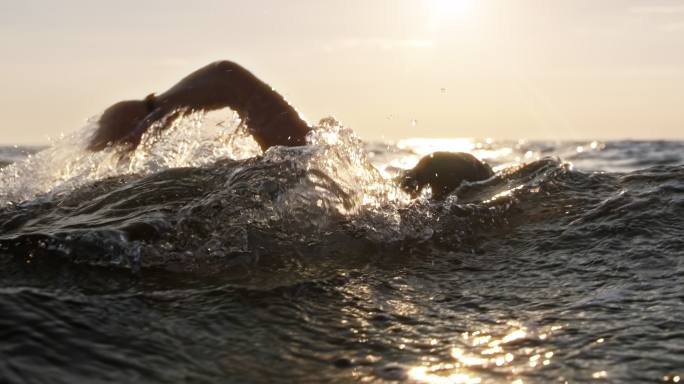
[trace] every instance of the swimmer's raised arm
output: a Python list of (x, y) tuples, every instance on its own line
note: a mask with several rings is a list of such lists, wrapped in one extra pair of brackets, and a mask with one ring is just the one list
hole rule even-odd
[(166, 129), (174, 118), (199, 110), (209, 111), (228, 107), (236, 111), (245, 122), (255, 140), (264, 150), (274, 145), (295, 146), (305, 144), (305, 137), (310, 128), (293, 107), (279, 94), (268, 85), (238, 64), (227, 61), (219, 61), (208, 65), (192, 73), (168, 90), (157, 96), (151, 95), (143, 100), (124, 101), (113, 105), (104, 112), (99, 121), (99, 127), (87, 147), (92, 150), (100, 150), (108, 145), (127, 144), (133, 149), (138, 145), (143, 134), (155, 123), (159, 123), (160, 129)]

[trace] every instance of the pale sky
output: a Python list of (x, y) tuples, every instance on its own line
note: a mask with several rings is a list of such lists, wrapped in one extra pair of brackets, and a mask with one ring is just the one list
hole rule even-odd
[(311, 123), (331, 114), (366, 140), (414, 137), (474, 137), (548, 139), (684, 138), (684, 0), (373, 0), (129, 1), (62, 1), (0, 0), (0, 144), (47, 143), (47, 137), (79, 130), (87, 120), (118, 100), (142, 98), (150, 92), (161, 92), (192, 71), (214, 60), (227, 59), (240, 63), (282, 93)]

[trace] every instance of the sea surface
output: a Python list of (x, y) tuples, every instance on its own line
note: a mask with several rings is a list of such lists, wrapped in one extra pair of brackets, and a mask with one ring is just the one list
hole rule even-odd
[[(127, 155), (114, 148), (95, 154), (82, 149), (93, 125), (53, 141), (49, 147), (0, 147), (0, 383), (324, 383), (328, 382), (493, 383), (679, 382), (684, 375), (684, 141), (591, 141), (570, 142), (504, 141), (488, 139), (408, 139), (390, 143), (367, 143), (332, 119), (323, 120), (304, 148), (272, 148), (262, 154), (235, 117), (229, 114), (189, 115), (164, 134), (149, 134), (137, 150)], [(414, 201), (397, 188), (393, 178), (424, 155), (437, 150), (468, 151), (492, 165), (497, 174), (488, 181), (466, 184), (442, 201), (431, 200), (429, 190)]]

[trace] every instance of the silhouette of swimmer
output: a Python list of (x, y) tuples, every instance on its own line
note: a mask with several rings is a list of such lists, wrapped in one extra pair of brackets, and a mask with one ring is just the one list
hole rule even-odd
[[(153, 126), (161, 130), (168, 128), (173, 120), (194, 111), (207, 111), (228, 107), (237, 112), (260, 147), (265, 150), (272, 146), (298, 146), (306, 144), (306, 136), (312, 128), (300, 117), (298, 113), (281, 95), (240, 65), (229, 61), (217, 61), (197, 70), (160, 95), (151, 94), (142, 100), (130, 100), (117, 103), (105, 110), (98, 122), (99, 126), (88, 144), (88, 150), (97, 151), (109, 146), (122, 145), (130, 151), (140, 143), (142, 135)], [(487, 179), (493, 175), (491, 168), (468, 153), (437, 152), (421, 159), (415, 168), (405, 172), (399, 180), (403, 189), (415, 196), (427, 185), (431, 186), (433, 198), (440, 198), (457, 188), (464, 181), (477, 181)]]
[(427, 185), (431, 187), (432, 197), (437, 199), (442, 198), (460, 186), (463, 181), (479, 181), (488, 179), (494, 175), (490, 166), (482, 162), (469, 153), (435, 152), (422, 158), (414, 168), (403, 173), (400, 178), (400, 186), (414, 197)]

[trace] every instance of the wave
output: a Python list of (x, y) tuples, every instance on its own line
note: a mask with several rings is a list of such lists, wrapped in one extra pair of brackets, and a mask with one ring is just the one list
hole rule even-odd
[(97, 154), (82, 150), (92, 126), (31, 157), (2, 169), (0, 193), (6, 205), (0, 212), (0, 252), (27, 262), (55, 257), (76, 265), (115, 267), (134, 271), (153, 269), (211, 275), (244, 266), (296, 257), (348, 257), (374, 258), (398, 255), (439, 254), (470, 249), (476, 252), (479, 244), (524, 224), (552, 222), (560, 239), (600, 227), (598, 220), (608, 220), (601, 214), (615, 205), (625, 205), (620, 220), (627, 220), (633, 212), (663, 210), (649, 206), (663, 201), (628, 192), (633, 183), (636, 191), (649, 190), (650, 177), (656, 177), (670, 200), (680, 187), (681, 166), (662, 166), (627, 174), (585, 173), (573, 169), (573, 164), (552, 157), (502, 168), (490, 181), (465, 184), (444, 201), (433, 201), (425, 197), (413, 201), (394, 184), (392, 170), (374, 168), (363, 144), (352, 131), (328, 117), (309, 136), (309, 145), (302, 147), (274, 147), (262, 154), (234, 115), (225, 116), (225, 112), (208, 116), (197, 114), (178, 120), (165, 135), (147, 135), (134, 153), (126, 154), (112, 148)]

